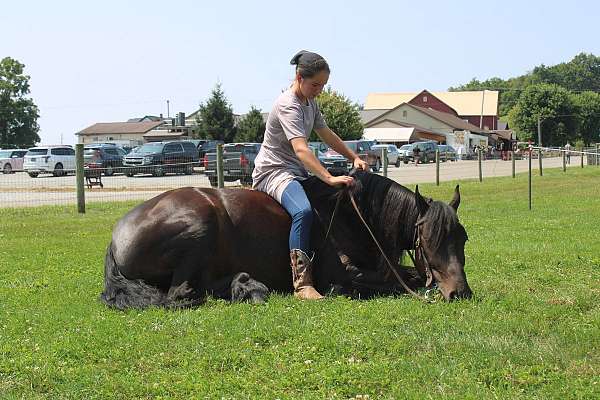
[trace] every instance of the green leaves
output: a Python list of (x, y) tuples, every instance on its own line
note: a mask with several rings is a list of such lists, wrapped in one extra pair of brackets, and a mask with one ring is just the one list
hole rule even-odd
[(575, 110), (571, 96), (568, 90), (558, 85), (541, 83), (528, 86), (522, 93), (513, 109), (509, 113), (510, 126), (514, 129), (521, 140), (537, 139), (537, 131), (538, 117), (541, 122), (542, 141), (543, 145), (564, 145), (570, 138), (567, 133), (574, 133), (576, 127)]
[(0, 60), (0, 148), (29, 147), (40, 141), (38, 134), (39, 128), (37, 121), (39, 114), (38, 108), (33, 102), (33, 100), (25, 97), (29, 92), (29, 76), (23, 74), (24, 65), (9, 57)]
[(509, 79), (493, 78), (483, 81), (473, 78), (469, 83), (455, 87), (450, 87), (449, 91), (468, 90), (498, 90), (500, 94), (499, 116), (503, 118), (508, 117), (510, 127), (516, 130), (519, 140), (537, 139), (537, 117), (541, 118), (542, 144), (561, 146), (568, 141), (572, 143), (579, 140), (587, 144), (600, 141), (600, 103), (598, 91), (600, 87), (600, 58), (592, 54), (580, 53), (570, 61), (552, 66), (539, 65), (527, 74)]
[[(347, 140), (360, 139), (363, 132), (363, 126), (360, 117), (359, 110), (359, 106), (346, 97), (342, 94), (329, 87), (319, 95), (316, 100), (327, 124), (342, 140)], [(311, 135), (311, 140), (319, 140), (314, 131)]]
[(260, 110), (252, 106), (250, 112), (238, 123), (237, 130), (234, 140), (236, 142), (251, 142), (262, 143), (265, 131), (265, 124)]
[(205, 103), (201, 103), (197, 119), (199, 135), (202, 138), (222, 140), (226, 142), (231, 142), (235, 134), (233, 111), (231, 106), (227, 100), (223, 91), (221, 88), (221, 84), (217, 84), (213, 90), (210, 99)]

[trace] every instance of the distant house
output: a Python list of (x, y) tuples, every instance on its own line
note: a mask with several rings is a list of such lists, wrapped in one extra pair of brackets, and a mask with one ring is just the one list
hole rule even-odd
[(145, 121), (143, 122), (119, 122), (97, 123), (90, 126), (76, 133), (78, 137), (78, 142), (86, 144), (101, 142), (112, 142), (124, 145), (130, 145), (135, 146), (144, 143), (144, 135), (164, 124), (164, 121)]
[(381, 143), (387, 143), (401, 145), (418, 141), (429, 140), (433, 140), (437, 142), (446, 142), (446, 136), (441, 132), (425, 128), (418, 125), (399, 121), (392, 119), (385, 118), (368, 125), (364, 130), (363, 137), (370, 140), (375, 140)]
[(192, 138), (194, 133), (195, 124), (187, 124), (188, 120), (183, 112), (178, 112), (175, 117), (166, 117), (146, 116), (139, 118), (134, 118), (130, 119), (126, 122), (97, 123), (86, 128), (76, 134), (79, 138), (78, 142), (85, 144), (103, 142), (110, 142), (130, 146), (136, 146), (148, 142)]
[(452, 113), (444, 112), (407, 103), (402, 103), (389, 110), (371, 114), (372, 119), (364, 123), (365, 128), (363, 136), (383, 142), (399, 144), (407, 143), (419, 140), (432, 140), (458, 147), (463, 147), (466, 152), (474, 146), (487, 146), (491, 132), (486, 129), (482, 129), (460, 118)]
[(420, 92), (386, 93), (372, 93), (367, 96), (363, 111), (375, 113), (393, 109), (399, 105), (405, 103), (421, 107), (428, 108), (453, 115), (473, 125), (483, 129), (492, 130), (500, 129), (498, 125), (498, 108), (499, 92), (490, 90), (478, 91), (434, 92), (424, 90)]

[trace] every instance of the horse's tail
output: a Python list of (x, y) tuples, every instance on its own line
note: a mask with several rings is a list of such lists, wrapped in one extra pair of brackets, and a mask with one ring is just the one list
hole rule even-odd
[(130, 280), (122, 275), (115, 260), (113, 252), (113, 246), (112, 242), (108, 246), (105, 258), (105, 269), (104, 290), (100, 296), (101, 301), (111, 308), (116, 308), (122, 310), (129, 308), (144, 308), (150, 306), (165, 306), (165, 294), (155, 287), (149, 285), (138, 279), (134, 280)]

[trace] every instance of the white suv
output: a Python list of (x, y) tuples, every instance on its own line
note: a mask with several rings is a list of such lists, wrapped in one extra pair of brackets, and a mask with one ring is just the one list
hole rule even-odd
[(24, 158), (23, 170), (28, 173), (30, 177), (36, 177), (41, 173), (51, 173), (55, 176), (59, 176), (64, 175), (75, 170), (75, 150), (70, 146), (41, 146), (39, 147), (30, 148)]

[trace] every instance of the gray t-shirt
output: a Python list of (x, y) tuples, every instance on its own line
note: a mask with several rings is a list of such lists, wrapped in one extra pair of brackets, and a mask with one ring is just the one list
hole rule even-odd
[(303, 137), (308, 140), (313, 128), (319, 129), (327, 126), (314, 99), (309, 100), (307, 105), (302, 104), (292, 90), (288, 89), (279, 96), (274, 105), (267, 120), (263, 143), (255, 160), (255, 165), (253, 173), (253, 188), (267, 193), (281, 203), (282, 193), (290, 182), (295, 179), (301, 180), (308, 178), (308, 172), (300, 160), (296, 155), (290, 142), (292, 138)]

